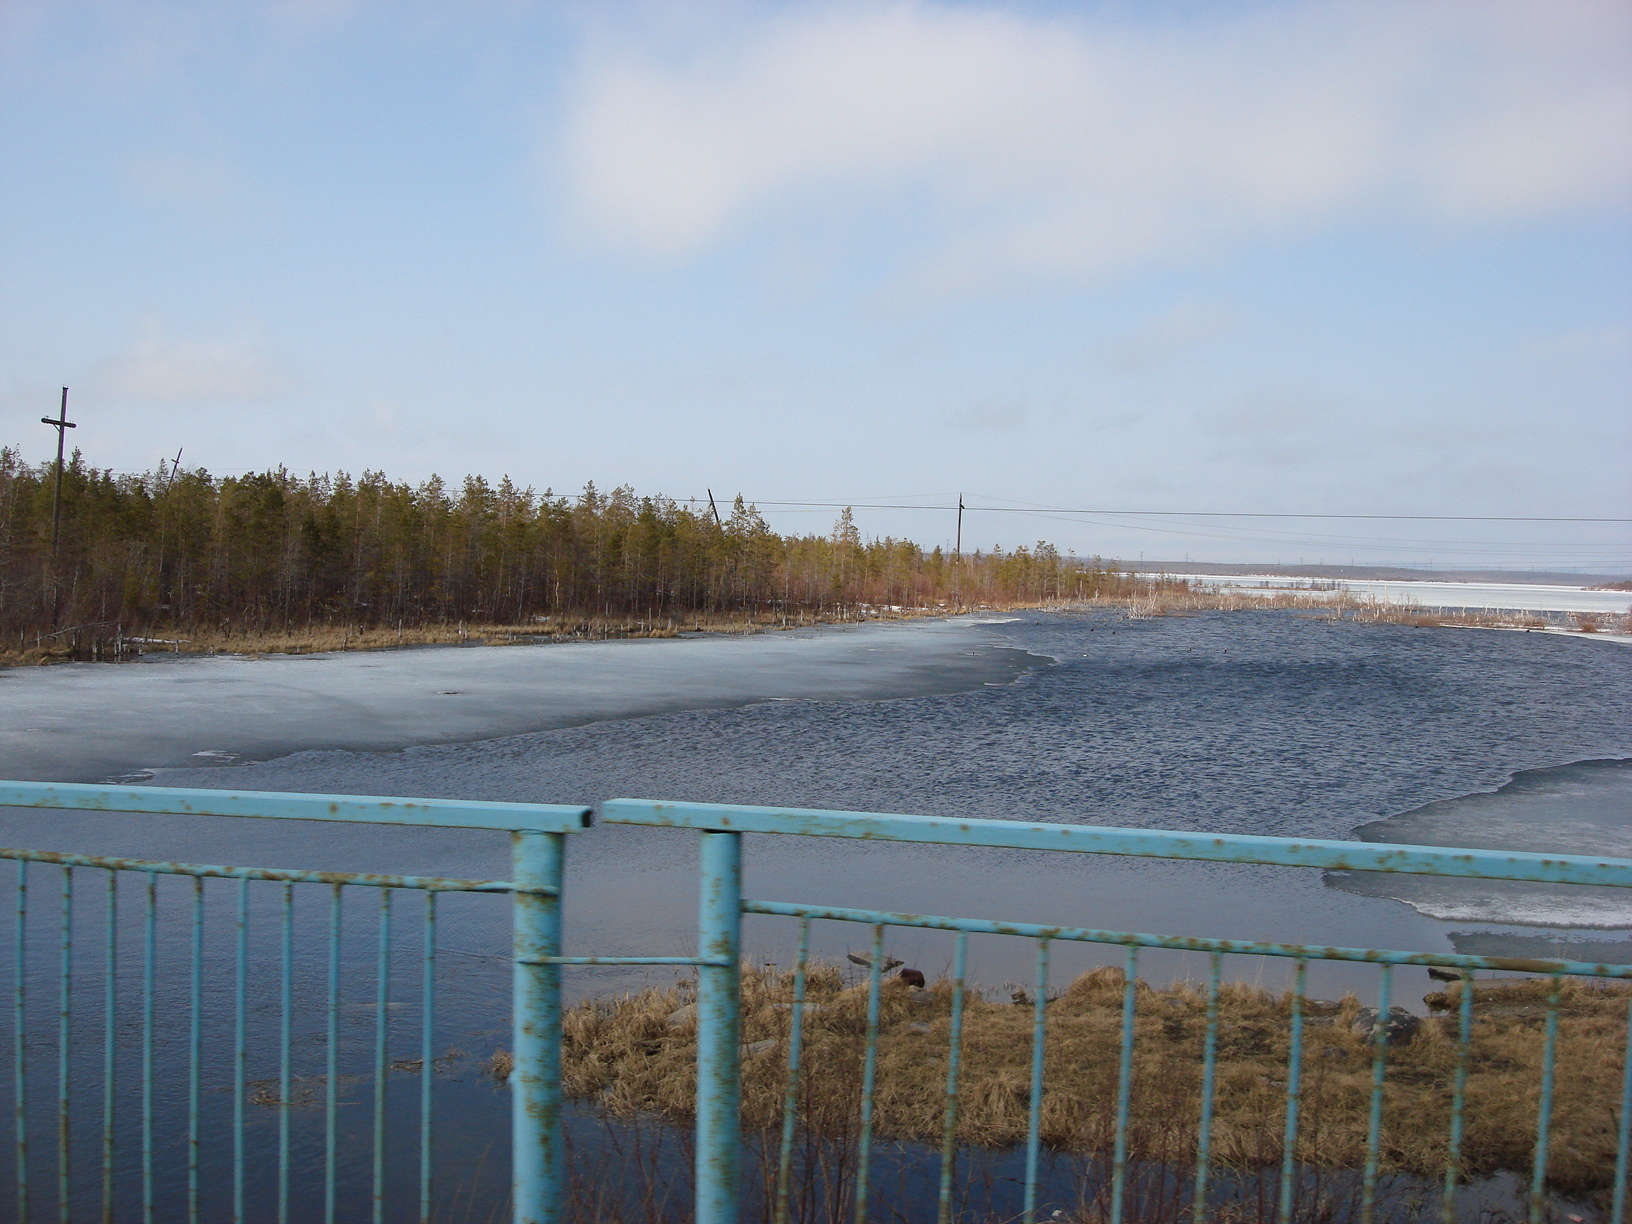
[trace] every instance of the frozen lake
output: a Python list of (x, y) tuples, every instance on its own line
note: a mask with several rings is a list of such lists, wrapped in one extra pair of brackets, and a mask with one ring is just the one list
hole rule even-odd
[[(592, 803), (618, 795), (1581, 852), (1632, 854), (1632, 649), (1579, 636), (1442, 631), (1265, 610), (1128, 620), (1116, 613), (1031, 614), (993, 621), (912, 622), (738, 638), (408, 651), (257, 659), (167, 657), (0, 672), (0, 776), (89, 780), (122, 777), (178, 786)], [(746, 844), (746, 890), (762, 898), (1120, 929), (1362, 946), (1632, 960), (1632, 909), (1620, 895), (1253, 867), (755, 836)], [(19, 846), (186, 861), (499, 878), (509, 875), (507, 837), (488, 832), (0, 809), (0, 841)], [(437, 903), (436, 1103), (441, 1158), (479, 1219), (505, 1202), (507, 1101), (479, 1067), (508, 1041), (510, 910), (507, 896), (446, 896)], [(602, 826), (570, 839), (566, 925), (569, 954), (686, 955), (696, 951), (696, 834)], [(280, 922), (290, 915), (296, 1075), (322, 1072), (328, 890), (260, 885), (247, 889), (246, 944), (253, 1000), (245, 1078), (275, 1083)], [(186, 1026), (190, 881), (161, 877), (154, 882), (159, 1135), (181, 1134)], [(205, 1135), (230, 1130), (236, 887), (213, 880), (201, 891)], [(375, 890), (349, 889), (343, 913), (337, 1057), (343, 1083), (369, 1081), (383, 909)], [(391, 1065), (417, 1066), (423, 897), (395, 898), (388, 1019)], [(120, 1116), (137, 1117), (142, 881), (125, 880), (114, 929), (122, 980)], [(36, 865), (28, 883), (41, 908), (27, 938), (33, 1049), (52, 1049), (58, 949), (51, 911), (62, 873)], [(995, 993), (1032, 974), (1032, 944), (978, 935), (970, 941), (971, 978)], [(357, 1091), (341, 1105), (342, 1203), (368, 1199), (367, 1094)], [(77, 983), (75, 1079), (94, 1084), (102, 1071), (101, 978), (93, 971)], [(387, 1076), (391, 1168), (412, 1168), (416, 1073)], [(110, 904), (102, 872), (76, 871), (78, 944), (101, 953)], [(322, 1184), (322, 1111), (295, 1109), (292, 1167), (303, 1194)], [(271, 1202), (276, 1110), (255, 1108), (250, 1119), (250, 1199)], [(567, 980), (575, 998), (673, 980), (669, 969), (578, 969)], [(1313, 996), (1376, 995), (1376, 968), (1316, 962), (1308, 970)], [(948, 968), (952, 941), (941, 932), (894, 931), (888, 950), (932, 975)], [(749, 956), (786, 965), (795, 939), (791, 921), (753, 917), (743, 931)], [(1069, 944), (1053, 949), (1055, 982), (1122, 957), (1118, 949)], [(812, 951), (834, 960), (868, 945), (871, 930), (819, 922)], [(225, 1215), (226, 1149), (205, 1144), (206, 1218)], [(1156, 981), (1205, 973), (1201, 955), (1145, 954), (1139, 972)], [(179, 1204), (184, 1173), (175, 1144), (158, 1149), (161, 1202)], [(1234, 956), (1229, 974), (1272, 987), (1288, 962)], [(1412, 1006), (1430, 984), (1421, 970), (1397, 971), (1394, 999)], [(95, 1150), (99, 1116), (82, 1108), (72, 1120), (78, 1150)], [(31, 1093), (50, 1099), (55, 1058), (34, 1057)], [(139, 1145), (123, 1135), (120, 1184), (140, 1182)], [(392, 1216), (410, 1212), (411, 1178), (388, 1188)], [(75, 1167), (87, 1204), (95, 1197), (93, 1160)]]
[(1468, 610), (1557, 612), (1623, 615), (1632, 610), (1632, 592), (1591, 590), (1584, 587), (1514, 583), (1488, 583), (1422, 580), (1386, 581), (1308, 579), (1245, 573), (1237, 575), (1169, 575), (1190, 578), (1193, 583), (1271, 595), (1288, 591), (1318, 596), (1342, 593), (1410, 606)]
[[(133, 665), (79, 665), (0, 672), (0, 775), (87, 780), (132, 775), (171, 785), (587, 803), (621, 795), (1270, 834), (1442, 841), (1448, 827), (1459, 844), (1624, 852), (1632, 808), (1626, 770), (1580, 765), (1632, 757), (1632, 652), (1609, 642), (1539, 635), (1429, 631), (1265, 612), (1128, 620), (1112, 613), (1031, 615), (1000, 621), (916, 622), (736, 638), (406, 651), (258, 659), (152, 657)], [(1533, 895), (1506, 901), (1445, 884), (1422, 896), (1394, 886), (1273, 869), (765, 838), (750, 842), (750, 890), (774, 898), (1126, 929), (1370, 946), (1440, 948), (1541, 922), (1589, 944), (1632, 920), (1619, 897), (1572, 904)], [(242, 821), (11, 812), (4, 817), (10, 844), (199, 861), (503, 877), (505, 840), (492, 835)], [(612, 955), (686, 953), (693, 938), (693, 836), (603, 826), (574, 842), (570, 918), (580, 950)], [(976, 953), (988, 981), (1021, 976), (1026, 952), (996, 939)], [(1589, 771), (1590, 799), (1567, 771), (1545, 786), (1514, 780), (1566, 766)], [(749, 924), (772, 960), (786, 951), (777, 922)], [(946, 955), (933, 936), (902, 936), (932, 965)], [(1105, 954), (1079, 948), (1061, 964), (1086, 966)], [(505, 939), (497, 926), (478, 937), (497, 956)], [(1356, 982), (1353, 972), (1325, 965), (1333, 987)]]

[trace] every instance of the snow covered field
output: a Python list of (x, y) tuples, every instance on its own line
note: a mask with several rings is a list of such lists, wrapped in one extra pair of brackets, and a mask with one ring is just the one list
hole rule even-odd
[(1450, 609), (1536, 611), (1617, 615), (1632, 612), (1632, 592), (1593, 590), (1582, 587), (1536, 584), (1409, 580), (1403, 581), (1331, 580), (1248, 574), (1187, 576), (1195, 583), (1270, 596), (1290, 592), (1314, 595), (1345, 593), (1403, 605)]

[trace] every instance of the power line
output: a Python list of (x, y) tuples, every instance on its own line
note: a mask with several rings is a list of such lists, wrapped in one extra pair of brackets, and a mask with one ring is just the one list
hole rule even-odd
[[(1553, 516), (1495, 516), (1396, 514), (1348, 514), (1317, 512), (1266, 512), (1100, 509), (1080, 509), (1046, 506), (1011, 506), (977, 505), (965, 503), (961, 508), (968, 511), (1029, 514), (1042, 513), (1112, 516), (1278, 519), (1428, 521), (1632, 524), (1632, 518)], [(837, 501), (781, 501), (750, 499), (756, 506), (823, 509), (920, 510), (954, 512), (960, 509), (958, 504), (845, 502)]]

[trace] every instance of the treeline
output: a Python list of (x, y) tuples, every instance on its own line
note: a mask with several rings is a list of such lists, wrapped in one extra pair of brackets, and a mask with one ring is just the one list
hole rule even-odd
[(740, 496), (721, 520), (673, 499), (589, 486), (572, 498), (472, 476), (454, 487), (436, 477), (417, 485), (390, 481), (380, 472), (295, 475), (283, 469), (218, 479), (201, 469), (119, 475), (87, 466), (77, 452), (63, 474), (58, 545), (52, 550), (54, 464), (28, 465), (10, 448), (0, 450), (0, 634), (20, 648), (47, 634), (73, 631), (78, 639), (202, 628), (254, 633), (317, 625), (414, 626), (457, 623), (520, 624), (557, 614), (668, 619), (701, 615), (831, 615), (861, 606), (927, 607), (1040, 601), (1118, 593), (1129, 581), (1105, 563), (1062, 556), (1048, 544), (954, 556), (894, 538), (863, 540), (846, 508), (829, 535), (779, 536)]

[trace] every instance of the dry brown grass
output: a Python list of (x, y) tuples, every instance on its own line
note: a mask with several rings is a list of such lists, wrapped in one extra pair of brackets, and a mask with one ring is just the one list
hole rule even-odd
[[(449, 623), (402, 627), (317, 624), (273, 630), (241, 629), (147, 629), (139, 639), (126, 639), (127, 653), (232, 654), (249, 655), (302, 654), (357, 650), (377, 650), (426, 645), (503, 645), (677, 637), (690, 633), (748, 635), (826, 624), (851, 623), (861, 620), (906, 619), (944, 614), (944, 609), (899, 608), (787, 614), (688, 614), (670, 617), (542, 616), (524, 623)], [(65, 641), (22, 648), (0, 648), (0, 667), (56, 663), (92, 657), (85, 648), (76, 650)], [(113, 657), (112, 640), (103, 643), (102, 657)]]
[[(689, 1120), (693, 1110), (695, 1026), (689, 1016), (673, 1017), (695, 997), (688, 983), (580, 1004), (565, 1019), (566, 1090), (618, 1116)], [(1535, 1133), (1547, 981), (1523, 980), (1478, 985), (1467, 1089), (1465, 1167), (1469, 1175), (1529, 1170)], [(1612, 1171), (1620, 1068), (1626, 1041), (1628, 987), (1570, 980), (1563, 985), (1549, 1181), (1561, 1193), (1601, 1192)], [(1105, 967), (1077, 979), (1047, 1010), (1047, 1086), (1042, 1115), (1043, 1137), (1052, 1148), (1083, 1153), (1107, 1153), (1113, 1141), (1124, 976)], [(1222, 988), (1214, 1151), (1220, 1163), (1243, 1171), (1280, 1163), (1289, 1045), (1289, 996), (1234, 982)], [(1205, 994), (1188, 983), (1160, 989), (1138, 982), (1130, 1141), (1132, 1159), (1184, 1165), (1195, 1152), (1205, 1018)], [(883, 993), (875, 1118), (880, 1136), (939, 1144), (953, 985), (943, 979), (920, 991), (889, 982)], [(1372, 1047), (1350, 1028), (1360, 1003), (1349, 997), (1306, 1014), (1300, 1163), (1353, 1170), (1364, 1161)], [(996, 1147), (1023, 1141), (1027, 1120), (1032, 1009), (967, 994), (958, 1140), (963, 1144)], [(1457, 1024), (1455, 1014), (1427, 1019), (1410, 1043), (1388, 1050), (1382, 1158), (1386, 1170), (1434, 1177), (1444, 1169)], [(867, 994), (835, 966), (816, 966), (808, 977), (801, 1120), (805, 1132), (841, 1138), (854, 1130), (858, 1108)], [(744, 973), (743, 1094), (745, 1126), (763, 1134), (780, 1125), (790, 1019), (791, 974), (750, 968)], [(1453, 1006), (1457, 989), (1433, 1001)]]

